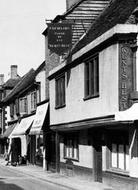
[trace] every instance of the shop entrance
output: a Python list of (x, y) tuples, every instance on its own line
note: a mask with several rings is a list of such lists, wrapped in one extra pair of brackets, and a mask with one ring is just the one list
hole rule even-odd
[(14, 138), (12, 139), (11, 150), (11, 163), (17, 165), (15, 164), (19, 163), (19, 158), (21, 155), (21, 139), (19, 138)]
[(52, 171), (56, 171), (56, 149), (55, 138), (55, 134), (56, 133), (53, 132), (49, 133), (47, 141), (48, 142), (46, 146), (48, 146), (46, 148), (46, 152), (48, 164), (48, 169)]

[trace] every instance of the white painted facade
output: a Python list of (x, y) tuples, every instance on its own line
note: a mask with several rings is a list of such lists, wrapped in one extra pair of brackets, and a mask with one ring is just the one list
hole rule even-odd
[[(99, 97), (90, 99), (85, 101), (84, 100), (84, 63), (82, 63), (71, 69), (70, 78), (67, 86), (67, 78), (66, 81), (66, 106), (63, 108), (59, 109), (55, 109), (55, 79), (51, 80), (50, 83), (50, 113), (51, 117), (50, 124), (57, 124), (75, 121), (103, 116), (110, 115), (118, 111), (118, 50), (118, 43), (107, 48), (100, 52), (99, 53), (99, 89), (100, 87)], [(108, 76), (107, 73), (111, 73)]]
[[(84, 100), (84, 62), (70, 69), (70, 76), (67, 82), (67, 73), (65, 73), (66, 79), (66, 92), (65, 90), (66, 103), (65, 107), (59, 109), (55, 109), (55, 78), (50, 80), (50, 125), (53, 125), (78, 121), (92, 118), (108, 116), (109, 115), (115, 115), (116, 121), (138, 120), (137, 114), (138, 110), (136, 103), (132, 107), (125, 111), (119, 112), (119, 44), (115, 43), (117, 44), (111, 45), (100, 52), (98, 52), (99, 58), (99, 97), (93, 98), (88, 100)], [(138, 178), (138, 130), (127, 126), (129, 135), (129, 154), (126, 154), (126, 165), (128, 173), (127, 173), (130, 177), (134, 177)], [(77, 58), (100, 44), (115, 34), (125, 33), (138, 33), (138, 29), (136, 25), (131, 25), (118, 25), (111, 29), (107, 32), (83, 48), (73, 55), (73, 60), (77, 59)], [(88, 168), (93, 168), (93, 147), (89, 145), (84, 145), (78, 144), (79, 154), (79, 162), (73, 161), (74, 165), (80, 166)], [(108, 169), (107, 162), (108, 158), (106, 153), (108, 148), (106, 146), (102, 146), (102, 170), (105, 171)], [(60, 161), (65, 163), (64, 155), (64, 144), (60, 142)], [(138, 61), (138, 50), (136, 53), (136, 91), (138, 88), (138, 69), (137, 65)], [(120, 161), (120, 168), (123, 168), (124, 160), (123, 154), (119, 153)], [(51, 75), (58, 70), (65, 66), (65, 63), (50, 72), (50, 76)]]

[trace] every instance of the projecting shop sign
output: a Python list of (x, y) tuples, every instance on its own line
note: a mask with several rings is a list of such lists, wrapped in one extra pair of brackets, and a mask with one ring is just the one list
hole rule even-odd
[(68, 23), (52, 23), (48, 24), (48, 48), (53, 52), (57, 53), (59, 55), (63, 54), (65, 52), (71, 48), (72, 40), (72, 25)]

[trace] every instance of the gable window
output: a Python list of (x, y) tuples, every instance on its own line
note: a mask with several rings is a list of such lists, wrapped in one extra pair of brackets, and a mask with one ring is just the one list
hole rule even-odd
[(37, 101), (37, 96), (36, 91), (35, 91), (31, 93), (31, 110), (35, 110), (36, 109)]
[(98, 56), (99, 55), (95, 56), (85, 62), (85, 96), (86, 100), (88, 98), (96, 97), (99, 96), (99, 61)]
[(56, 108), (59, 108), (65, 106), (65, 75), (62, 75), (62, 76), (56, 79)]
[(77, 137), (73, 136), (68, 136), (67, 138), (66, 136), (64, 147), (64, 158), (66, 159), (79, 160), (79, 152), (78, 145), (78, 141)]
[(27, 113), (27, 109), (28, 111), (27, 106), (27, 97), (22, 97), (24, 98), (20, 98), (20, 113)]

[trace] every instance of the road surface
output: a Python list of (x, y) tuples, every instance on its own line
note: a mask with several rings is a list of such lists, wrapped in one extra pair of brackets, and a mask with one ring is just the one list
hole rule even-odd
[(16, 171), (11, 168), (5, 166), (1, 166), (0, 164), (0, 190), (72, 190), (68, 188), (67, 188), (57, 185), (50, 183), (44, 180), (38, 179), (37, 180), (37, 176), (35, 177), (30, 176), (20, 172)]

